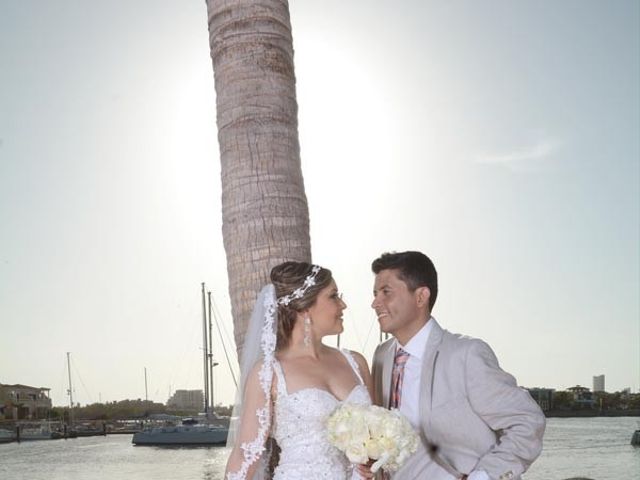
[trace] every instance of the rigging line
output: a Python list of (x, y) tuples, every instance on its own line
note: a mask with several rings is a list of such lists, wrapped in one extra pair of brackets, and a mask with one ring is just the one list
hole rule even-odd
[[(236, 342), (231, 340), (232, 337), (229, 334), (226, 328), (225, 323), (221, 321), (221, 326), (224, 336), (221, 340), (224, 345), (225, 340), (228, 345), (232, 345)], [(223, 317), (215, 302), (215, 298), (212, 297), (212, 304), (214, 311), (214, 317), (222, 319)], [(232, 367), (231, 363), (228, 363), (230, 370)]]
[(373, 326), (376, 320), (375, 317), (374, 318), (370, 324), (370, 326), (366, 337), (364, 343), (362, 347), (362, 351), (364, 352), (366, 348)]
[(71, 364), (73, 369), (81, 383), (83, 387), (85, 392), (91, 403), (95, 403), (91, 394), (83, 381), (81, 376), (78, 370), (75, 365), (75, 361), (71, 361)]
[[(226, 340), (228, 344), (232, 344), (231, 338), (226, 328), (224, 323), (220, 322), (222, 323), (222, 329)], [(213, 302), (214, 311), (214, 315), (217, 315), (217, 318), (222, 318), (222, 316), (215, 302), (215, 298), (212, 298)], [(224, 339), (220, 339), (223, 341), (224, 343)]]
[(355, 332), (355, 338), (359, 339), (363, 337), (361, 337), (361, 333), (358, 327), (358, 323), (353, 316), (350, 311), (347, 312), (343, 314), (343, 315), (345, 319), (345, 322), (348, 326), (353, 327), (353, 331)]
[[(216, 322), (216, 326), (218, 330), (219, 336), (221, 341), (228, 367), (235, 385), (237, 389), (237, 385), (238, 386), (236, 378), (229, 356), (223, 336), (221, 330), (219, 318), (221, 317), (214, 297), (212, 297), (212, 301), (214, 317)], [(222, 327), (224, 328), (224, 324)]]
[(59, 385), (61, 388), (61, 398), (63, 398), (64, 399), (61, 405), (63, 406), (67, 403), (66, 398), (68, 396), (67, 392), (67, 388), (65, 386), (65, 382), (67, 381), (66, 376), (66, 361), (63, 361), (61, 375), (60, 373), (60, 378)]
[[(237, 389), (238, 386), (235, 374), (231, 368), (231, 364), (225, 343), (222, 337), (222, 333), (220, 327), (220, 323), (218, 319), (218, 316), (214, 313), (215, 322), (217, 327), (220, 338), (223, 348), (224, 352), (233, 380)], [(215, 303), (215, 299), (212, 297), (212, 302), (214, 306), (214, 311), (217, 311), (217, 307)]]
[(187, 355), (193, 351), (192, 345), (197, 343), (197, 336), (201, 335), (198, 322), (189, 322), (189, 328), (185, 337), (189, 340), (182, 345), (182, 349), (176, 349), (179, 356), (178, 361), (173, 362), (172, 369), (169, 376), (170, 381), (170, 385), (178, 385), (178, 389), (190, 384), (192, 369), (187, 366)]

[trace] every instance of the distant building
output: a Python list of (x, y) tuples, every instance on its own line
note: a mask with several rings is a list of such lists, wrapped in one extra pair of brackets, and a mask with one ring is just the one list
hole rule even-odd
[(599, 392), (605, 392), (605, 376), (604, 374), (596, 376), (593, 376), (593, 391), (594, 393)]
[(574, 398), (574, 402), (577, 406), (586, 407), (593, 407), (595, 402), (594, 401), (592, 392), (588, 388), (577, 385), (578, 386), (571, 387), (566, 390), (572, 392)]
[(52, 403), (49, 396), (50, 388), (34, 387), (18, 384), (12, 385), (0, 384), (0, 417), (9, 420), (16, 420), (46, 418), (49, 411), (52, 407)]
[(204, 410), (204, 395), (202, 390), (176, 390), (169, 400), (167, 402), (167, 407), (176, 410), (191, 410), (199, 412)]
[(543, 411), (547, 411), (554, 408), (553, 401), (554, 389), (540, 388), (533, 388), (527, 389), (529, 393), (532, 397), (538, 404)]

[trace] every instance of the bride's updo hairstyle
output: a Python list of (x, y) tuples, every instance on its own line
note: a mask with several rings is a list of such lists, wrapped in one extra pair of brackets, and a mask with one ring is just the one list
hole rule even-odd
[[(315, 284), (306, 289), (301, 298), (292, 298), (286, 306), (278, 301), (277, 314), (277, 350), (286, 347), (289, 343), (298, 313), (313, 306), (320, 291), (327, 287), (332, 282), (332, 275), (330, 270), (320, 267), (318, 273), (314, 275)], [(298, 262), (288, 261), (276, 266), (271, 270), (270, 279), (275, 288), (276, 297), (280, 299), (286, 296), (291, 296), (295, 291), (303, 286), (307, 277), (311, 276), (314, 265), (304, 262)]]

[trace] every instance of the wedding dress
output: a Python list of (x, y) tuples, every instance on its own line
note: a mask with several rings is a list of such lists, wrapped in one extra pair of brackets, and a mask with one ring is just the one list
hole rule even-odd
[[(353, 468), (344, 454), (330, 444), (328, 440), (326, 424), (329, 416), (343, 403), (347, 402), (367, 405), (371, 404), (370, 396), (360, 374), (357, 364), (349, 351), (341, 349), (341, 353), (345, 356), (359, 381), (346, 398), (342, 401), (326, 390), (318, 388), (305, 388), (288, 394), (282, 367), (278, 361), (274, 360), (274, 370), (277, 380), (277, 395), (275, 399), (273, 435), (281, 450), (278, 464), (274, 473), (274, 480), (343, 480), (352, 478)], [(360, 478), (356, 473), (354, 478)]]

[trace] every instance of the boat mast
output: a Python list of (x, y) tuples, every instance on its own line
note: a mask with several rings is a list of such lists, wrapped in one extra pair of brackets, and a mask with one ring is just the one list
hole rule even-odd
[(69, 424), (71, 425), (73, 422), (73, 409), (72, 386), (71, 380), (70, 363), (70, 352), (66, 352), (67, 357), (68, 379), (69, 387), (68, 391), (69, 397), (69, 404), (70, 408), (69, 413)]
[(208, 393), (209, 389), (208, 374), (208, 358), (207, 335), (207, 314), (205, 296), (205, 284), (203, 281), (201, 284), (202, 301), (203, 317), (203, 362), (204, 384), (204, 412), (208, 415), (209, 398)]
[(214, 391), (213, 372), (213, 368), (219, 364), (214, 361), (213, 357), (212, 344), (212, 306), (211, 293), (209, 290), (208, 295), (208, 318), (209, 322), (208, 324), (209, 360), (209, 374), (210, 384), (209, 382), (210, 393), (209, 397), (210, 401), (210, 411), (213, 415), (215, 402), (214, 401)]

